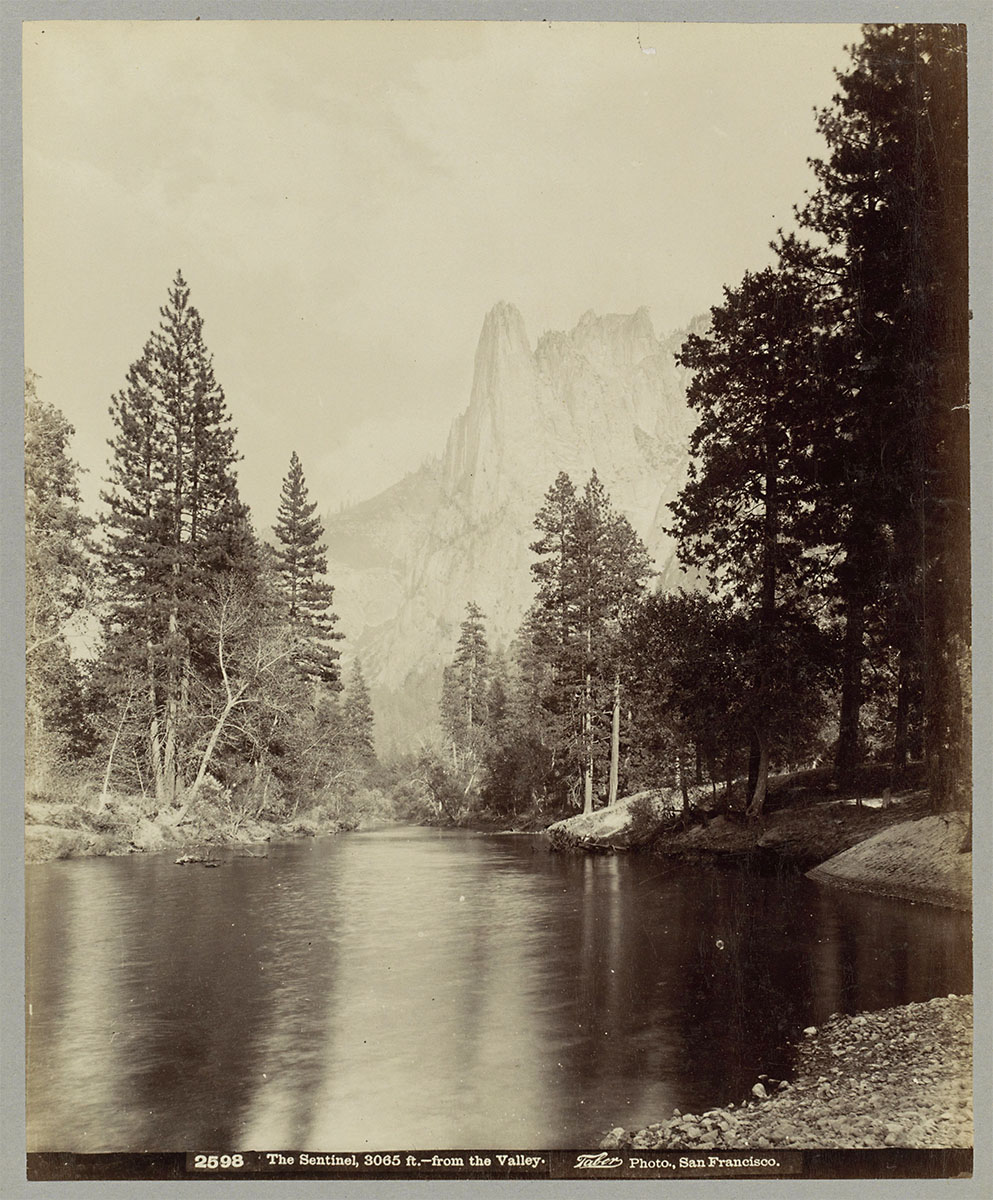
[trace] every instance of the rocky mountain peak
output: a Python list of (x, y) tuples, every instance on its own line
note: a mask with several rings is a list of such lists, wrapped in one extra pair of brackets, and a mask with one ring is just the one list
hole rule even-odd
[(516, 307), (501, 301), (489, 311), (484, 320), (476, 351), (473, 381), (468, 408), (453, 422), (443, 461), (443, 473), (447, 487), (470, 494), (486, 492), (486, 476), (515, 443), (534, 435), (537, 418), (535, 365), (522, 315)]
[[(517, 381), (514, 373), (524, 361), (531, 360), (531, 349), (522, 315), (516, 307), (502, 300), (490, 310), (485, 317), (476, 350), (474, 377), (470, 405), (491, 399), (509, 384), (513, 386)], [(510, 370), (510, 378), (505, 376)]]
[(634, 314), (610, 314), (599, 316), (591, 312), (585, 313), (571, 333), (570, 339), (575, 348), (591, 362), (602, 369), (619, 370), (633, 367), (650, 355), (658, 352), (659, 345), (647, 307), (642, 306)]
[(626, 515), (647, 544), (663, 577), (673, 570), (666, 507), (685, 479), (691, 418), (685, 400), (685, 373), (674, 361), (672, 347), (679, 335), (660, 342), (645, 307), (630, 314), (585, 314), (571, 331), (545, 333), (532, 350), (520, 311), (511, 303), (499, 302), (484, 317), (475, 358), (475, 370), (468, 406), (452, 423), (444, 454), (376, 499), (328, 519), (329, 570), (342, 623), (362, 659), (382, 721), (380, 733), (384, 747), (410, 744), (434, 722), (442, 665), (451, 658), (467, 601), (476, 601), (485, 613), (491, 646), (508, 643), (534, 594), (530, 571), (533, 518), (550, 483), (564, 469), (580, 487), (595, 467), (616, 507)]

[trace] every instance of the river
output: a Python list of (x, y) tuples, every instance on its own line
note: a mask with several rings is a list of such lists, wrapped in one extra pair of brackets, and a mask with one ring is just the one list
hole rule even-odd
[(55, 862), (27, 867), (28, 1149), (66, 1151), (233, 1149), (578, 1148), (593, 1146), (610, 1125), (636, 1126), (743, 1097), (761, 1072), (775, 1076), (789, 1069), (786, 1043), (833, 1012), (869, 1010), (971, 989), (969, 920), (963, 914), (819, 888), (800, 876), (669, 863), (636, 856), (587, 857), (548, 854), (532, 838), (401, 828), (221, 852), (222, 867), (177, 866), (170, 854)]

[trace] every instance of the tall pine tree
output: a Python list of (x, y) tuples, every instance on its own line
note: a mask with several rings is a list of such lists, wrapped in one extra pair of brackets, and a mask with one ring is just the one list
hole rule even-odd
[(462, 623), (454, 660), (455, 678), (462, 711), (464, 724), (467, 731), (486, 723), (489, 673), (489, 651), (484, 628), (484, 615), (474, 601), (466, 605), (466, 616)]
[(567, 541), (569, 560), (567, 583), (576, 615), (575, 661), (580, 671), (583, 800), (585, 813), (593, 809), (595, 759), (603, 739), (600, 729), (606, 711), (610, 712), (608, 804), (617, 799), (621, 693), (619, 630), (623, 616), (641, 596), (651, 566), (647, 551), (625, 517), (614, 510), (607, 494), (594, 469), (576, 506)]
[(110, 411), (115, 428), (105, 501), (103, 565), (111, 600), (105, 624), (107, 673), (141, 678), (140, 714), (144, 725), (147, 764), (157, 798), (168, 805), (179, 801), (195, 758), (193, 746), (201, 731), (191, 704), (191, 681), (196, 674), (219, 675), (210, 610), (216, 584), (236, 572), (248, 588), (257, 577), (258, 562), (246, 508), (239, 499), (235, 471), (234, 429), (203, 338), (203, 324), (181, 272), (176, 273), (157, 327), (129, 371), (125, 387), (114, 396)]
[(278, 544), (275, 549), (276, 566), (296, 643), (293, 665), (301, 677), (336, 691), (341, 688), (338, 650), (334, 643), (343, 636), (335, 630), (337, 616), (332, 610), (334, 588), (326, 581), (327, 551), (321, 540), (324, 530), (315, 502), (310, 501), (301, 463), (295, 451), (291, 455), (289, 470), (283, 482), (275, 532)]
[(851, 405), (844, 415), (850, 466), (846, 476), (845, 555), (839, 582), (846, 614), (845, 690), (839, 758), (840, 773), (849, 775), (856, 761), (865, 617), (880, 590), (866, 588), (866, 577), (880, 579), (878, 547), (890, 546), (887, 620), (899, 658), (896, 757), (904, 757), (909, 703), (923, 657), (926, 750), (933, 802), (940, 807), (967, 803), (970, 771), (970, 647), (971, 643), (968, 364), (968, 184), (965, 26), (943, 24), (865, 26), (831, 106), (818, 115), (818, 127), (828, 145), (828, 156), (813, 163), (820, 185), (799, 216), (831, 250), (846, 311), (852, 363)]
[(547, 714), (546, 730), (555, 738), (554, 753), (578, 768), (584, 811), (593, 811), (595, 763), (604, 745), (604, 716), (610, 712), (611, 781), (608, 799), (616, 798), (621, 685), (618, 637), (619, 624), (626, 607), (639, 597), (650, 567), (647, 553), (624, 516), (614, 511), (595, 470), (579, 497), (567, 474), (559, 474), (534, 522), (542, 536), (531, 547), (538, 557), (531, 570), (538, 585), (535, 602), (526, 622), (531, 644), (549, 669), (543, 681), (542, 707)]
[(489, 651), (482, 612), (473, 601), (466, 605), (466, 615), (460, 627), (460, 634), (452, 662), (446, 666), (443, 675), (440, 715), (454, 771), (474, 773), (478, 771), (486, 738), (490, 676)]
[(551, 625), (548, 635), (556, 640), (560, 648), (569, 644), (573, 631), (573, 613), (570, 596), (570, 555), (569, 536), (575, 520), (577, 502), (576, 489), (567, 473), (559, 472), (535, 517), (534, 524), (541, 536), (529, 547), (537, 557), (531, 567), (532, 576), (537, 585), (537, 602), (539, 607), (549, 618)]
[(738, 288), (725, 288), (725, 303), (712, 309), (711, 327), (704, 336), (690, 335), (676, 359), (694, 372), (687, 398), (700, 417), (691, 438), (692, 461), (687, 482), (672, 508), (679, 555), (686, 564), (705, 568), (714, 592), (734, 597), (752, 622), (754, 671), (747, 704), (752, 740), (750, 813), (759, 815), (764, 804), (776, 718), (787, 688), (785, 638), (803, 612), (811, 580), (823, 567), (813, 517), (819, 497), (819, 457), (812, 452), (811, 431), (824, 416), (824, 372), (821, 362), (828, 344), (821, 332), (821, 308), (805, 272), (792, 265), (784, 264), (745, 276)]

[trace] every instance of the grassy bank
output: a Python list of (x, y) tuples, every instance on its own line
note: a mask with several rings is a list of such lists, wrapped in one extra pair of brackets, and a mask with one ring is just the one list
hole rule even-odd
[(808, 872), (810, 878), (829, 885), (917, 902), (931, 903), (967, 911), (971, 908), (972, 888), (972, 854), (962, 848), (971, 842), (971, 827), (967, 813), (952, 812), (945, 814), (931, 814), (890, 826), (875, 835), (837, 854)]
[(601, 1143), (602, 1148), (632, 1147), (637, 1149), (862, 1148), (904, 1147), (937, 1149), (973, 1146), (972, 1072), (972, 997), (951, 996), (872, 1013), (831, 1017), (821, 1029), (807, 1029), (797, 1050), (794, 1080), (779, 1082), (760, 1077), (748, 1099), (697, 1115), (674, 1112), (670, 1117), (638, 1130), (613, 1129)]
[(212, 847), (233, 844), (253, 845), (292, 837), (331, 834), (390, 819), (387, 797), (372, 792), (364, 794), (355, 804), (315, 805), (278, 817), (246, 811), (223, 796), (204, 795), (177, 821), (179, 810), (159, 810), (151, 797), (109, 796), (104, 804), (86, 800), (72, 801), (35, 796), (28, 799), (25, 809), (25, 860), (29, 863), (90, 856), (178, 851), (195, 856), (206, 856)]
[(770, 808), (757, 820), (751, 820), (742, 813), (700, 815), (686, 828), (680, 821), (669, 821), (651, 840), (650, 852), (663, 856), (686, 858), (735, 858), (756, 854), (774, 857), (805, 871), (894, 825), (923, 818), (930, 812), (926, 791), (910, 790), (886, 796), (866, 796), (860, 800), (817, 792), (806, 793), (796, 802)]
[(692, 793), (689, 813), (682, 812), (682, 797), (673, 789), (660, 789), (620, 800), (616, 805), (555, 823), (546, 832), (552, 849), (600, 851), (639, 850), (660, 856), (684, 859), (734, 860), (756, 855), (776, 858), (805, 871), (896, 824), (921, 818), (929, 814), (927, 792), (909, 789), (884, 796), (840, 797), (823, 788), (789, 788), (786, 777), (779, 781), (778, 797), (758, 819), (750, 819), (741, 811), (725, 812), (709, 807), (710, 793)]

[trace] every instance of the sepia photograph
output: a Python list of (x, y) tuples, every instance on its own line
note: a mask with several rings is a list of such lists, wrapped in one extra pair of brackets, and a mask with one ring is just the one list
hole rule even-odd
[(970, 436), (970, 21), (351, 19), (192, 19), (72, 19), (73, 8), (22, 22), (24, 641), (24, 1046), (27, 1180), (969, 1179), (973, 1176), (972, 587)]

